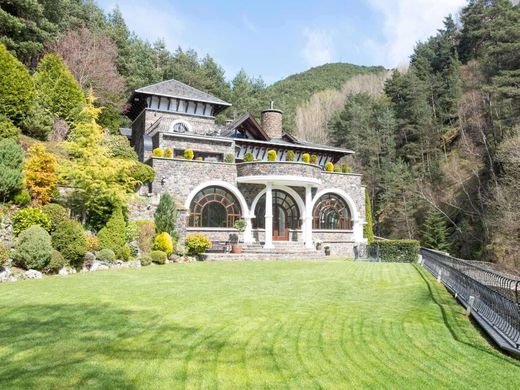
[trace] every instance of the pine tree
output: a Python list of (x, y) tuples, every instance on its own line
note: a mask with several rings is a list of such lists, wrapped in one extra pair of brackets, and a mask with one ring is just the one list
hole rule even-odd
[(23, 177), (23, 149), (11, 138), (4, 139), (0, 139), (0, 200), (3, 202), (10, 200), (15, 193), (21, 189)]
[(448, 238), (449, 234), (449, 230), (446, 223), (446, 218), (436, 209), (430, 209), (422, 227), (422, 243), (425, 247), (442, 251), (450, 251), (450, 246)]
[(167, 193), (162, 194), (157, 208), (154, 214), (154, 220), (157, 233), (168, 232), (173, 238), (177, 237), (176, 227), (177, 217), (177, 209), (174, 201), (172, 197)]
[(126, 225), (121, 207), (117, 207), (113, 212), (105, 227), (100, 230), (97, 236), (99, 240), (101, 249), (109, 249), (113, 250), (117, 257), (120, 257), (124, 245), (126, 241)]
[(368, 190), (365, 190), (365, 212), (366, 218), (365, 216), (366, 223), (363, 228), (364, 232), (364, 237), (367, 238), (369, 244), (374, 242), (375, 239), (373, 229), (373, 224), (372, 211), (370, 199), (369, 195)]

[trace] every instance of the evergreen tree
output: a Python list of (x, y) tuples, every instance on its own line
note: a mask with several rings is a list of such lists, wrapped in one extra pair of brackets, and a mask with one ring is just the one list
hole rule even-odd
[(97, 236), (99, 240), (101, 249), (109, 249), (113, 250), (117, 257), (121, 256), (122, 249), (126, 242), (126, 225), (121, 207), (116, 207), (106, 225), (98, 232)]
[(0, 139), (7, 138), (11, 138), (17, 141), (20, 134), (20, 129), (15, 126), (10, 119), (5, 116), (1, 114), (0, 115)]
[(450, 251), (450, 246), (448, 238), (449, 232), (444, 215), (437, 210), (432, 208), (428, 213), (425, 221), (422, 227), (422, 243), (425, 247), (442, 251)]
[(21, 126), (23, 129), (23, 133), (31, 137), (36, 138), (40, 140), (47, 140), (48, 135), (50, 134), (53, 128), (53, 118), (49, 111), (44, 108), (40, 99), (35, 99), (25, 118), (21, 124)]
[(372, 209), (369, 195), (368, 190), (365, 190), (365, 217), (366, 223), (363, 227), (364, 232), (364, 236), (368, 241), (369, 245), (375, 241), (373, 226)]
[(177, 209), (174, 200), (169, 193), (162, 194), (157, 208), (154, 214), (154, 220), (156, 228), (157, 233), (165, 232), (170, 234), (173, 238), (177, 237), (176, 227), (177, 217)]
[(56, 196), (58, 179), (57, 170), (57, 161), (55, 156), (46, 152), (45, 147), (40, 144), (36, 144), (29, 149), (29, 157), (25, 162), (25, 181), (33, 202), (37, 205), (44, 205), (50, 202)]
[(29, 110), (33, 102), (35, 93), (34, 84), (25, 66), (21, 63), (8, 51), (4, 45), (0, 43), (0, 115), (4, 115), (12, 121), (15, 125), (19, 125)]
[(37, 98), (43, 107), (45, 109), (53, 115), (63, 119), (69, 124), (73, 124), (78, 118), (85, 100), (82, 90), (78, 83), (70, 72), (61, 58), (57, 55), (52, 53), (44, 56), (38, 65), (34, 75), (34, 79), (37, 91)]
[(17, 191), (21, 189), (23, 177), (23, 149), (11, 138), (4, 139), (0, 139), (0, 201), (5, 202), (11, 199)]

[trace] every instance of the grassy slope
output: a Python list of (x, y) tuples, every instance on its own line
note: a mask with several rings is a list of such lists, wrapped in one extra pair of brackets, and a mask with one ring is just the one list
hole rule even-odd
[(380, 66), (361, 66), (345, 63), (331, 63), (312, 68), (306, 71), (292, 75), (275, 83), (267, 88), (264, 93), (265, 97), (263, 100), (275, 100), (275, 107), (284, 110), (284, 125), (286, 129), (294, 130), (294, 118), (296, 107), (309, 99), (314, 93), (328, 89), (338, 89), (348, 80), (356, 75), (382, 71), (385, 69)]
[(0, 388), (39, 386), (57, 388), (76, 386), (127, 388), (221, 387), (226, 388), (261, 387), (394, 388), (514, 388), (520, 379), (520, 363), (504, 356), (492, 349), (469, 322), (451, 296), (430, 277), (409, 264), (382, 264), (302, 261), (294, 262), (202, 263), (105, 272), (0, 285)]

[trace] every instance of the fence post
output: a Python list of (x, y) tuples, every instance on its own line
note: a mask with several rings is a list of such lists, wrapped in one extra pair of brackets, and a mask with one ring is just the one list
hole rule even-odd
[(465, 315), (468, 316), (470, 315), (473, 308), (474, 303), (475, 299), (475, 297), (474, 296), (470, 296), (468, 300), (468, 304), (467, 308), (465, 312)]
[(440, 284), (442, 281), (442, 270), (439, 270), (437, 277), (437, 280)]

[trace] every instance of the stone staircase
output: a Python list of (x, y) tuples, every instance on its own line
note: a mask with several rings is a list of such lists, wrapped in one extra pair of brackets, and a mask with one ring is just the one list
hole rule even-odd
[(306, 248), (303, 243), (290, 241), (273, 241), (274, 249), (269, 249), (263, 248), (263, 243), (258, 242), (247, 244), (242, 244), (243, 253), (239, 254), (216, 252), (204, 254), (205, 261), (232, 261), (255, 260), (279, 260), (302, 259), (318, 259), (326, 257), (323, 250), (319, 251), (313, 248)]

